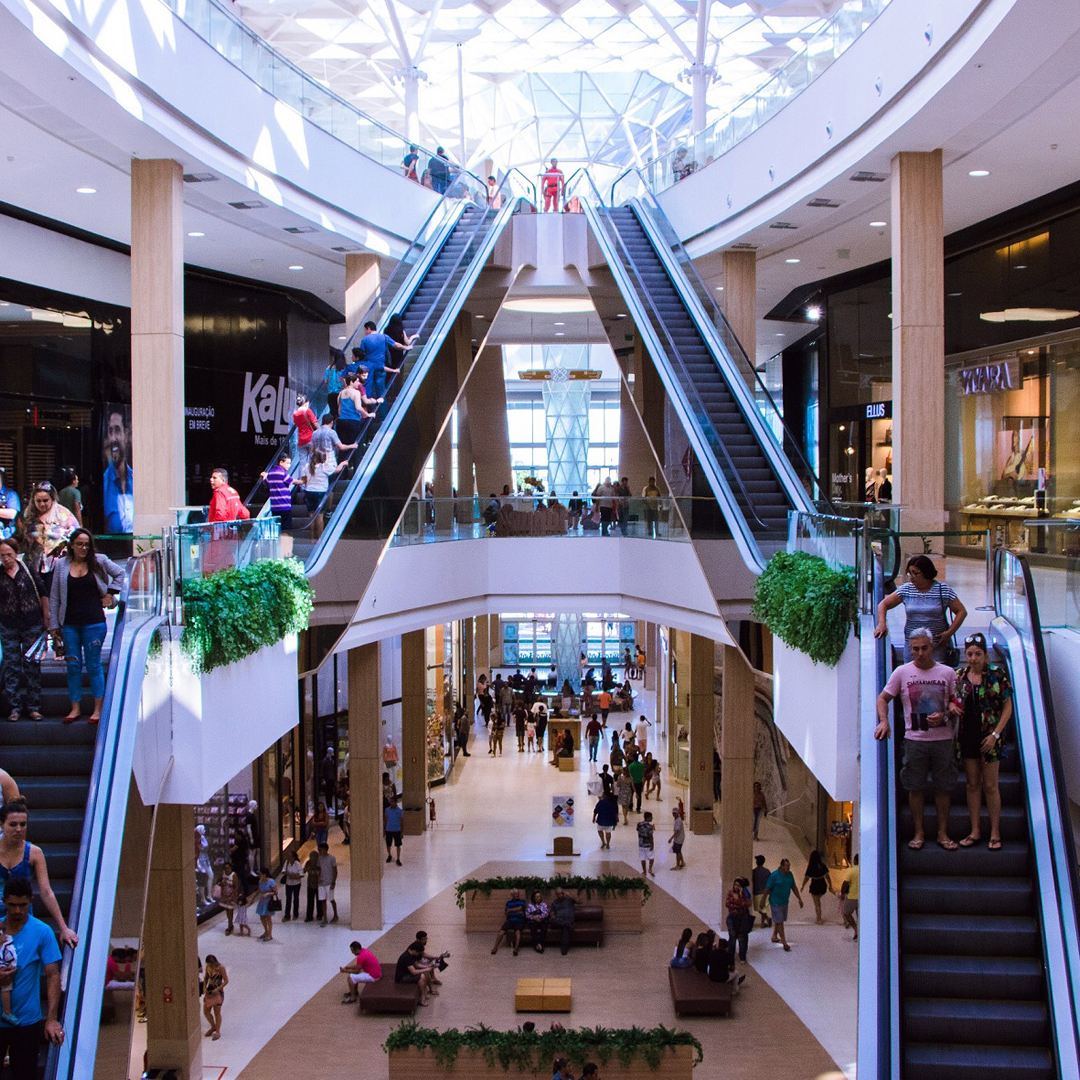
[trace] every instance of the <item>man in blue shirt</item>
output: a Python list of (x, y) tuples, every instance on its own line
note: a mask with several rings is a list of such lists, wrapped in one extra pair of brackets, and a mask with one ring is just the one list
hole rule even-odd
[(399, 807), (396, 795), (391, 799), (389, 804), (384, 811), (385, 818), (384, 835), (387, 853), (387, 862), (392, 862), (391, 849), (392, 845), (396, 846), (396, 862), (398, 866), (402, 865), (400, 856), (402, 844), (403, 818), (403, 810)]
[[(14, 1080), (29, 1080), (37, 1076), (37, 1061), (42, 1035), (52, 1044), (61, 1045), (65, 1034), (57, 1018), (61, 994), (60, 965), (61, 954), (53, 931), (44, 923), (29, 914), (32, 892), (30, 880), (9, 876), (2, 890), (7, 915), (2, 926), (13, 940), (18, 960), (12, 987), (12, 1012), (18, 1019), (18, 1025), (0, 1025), (0, 1063), (8, 1055)], [(46, 981), (48, 1011), (43, 1023), (40, 995), (40, 984), (43, 973)], [(11, 968), (0, 969), (0, 976), (11, 975)]]
[(6, 539), (12, 537), (16, 530), (16, 525), (21, 507), (21, 502), (16, 492), (6, 487), (5, 482), (6, 476), (4, 468), (0, 465), (0, 539)]
[(378, 332), (376, 324), (371, 320), (364, 324), (365, 334), (359, 344), (360, 360), (369, 371), (368, 394), (373, 399), (385, 398), (385, 372), (396, 374), (400, 369), (387, 366), (391, 348), (404, 353), (408, 348), (387, 335)]

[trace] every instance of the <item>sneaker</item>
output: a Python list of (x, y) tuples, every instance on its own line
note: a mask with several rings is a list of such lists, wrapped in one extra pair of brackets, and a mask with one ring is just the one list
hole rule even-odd
[(397, 859), (396, 861), (396, 865), (399, 866), (403, 865), (402, 864), (400, 859)]
[(386, 859), (387, 864), (388, 863), (392, 862), (392, 858), (389, 854)]

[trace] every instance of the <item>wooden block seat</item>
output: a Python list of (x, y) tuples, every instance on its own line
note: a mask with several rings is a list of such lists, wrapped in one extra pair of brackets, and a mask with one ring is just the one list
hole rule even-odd
[(568, 978), (518, 978), (515, 991), (515, 1012), (571, 1012), (572, 980)]
[(560, 771), (566, 771), (571, 772), (577, 770), (577, 763), (574, 756), (568, 756), (560, 755), (557, 759), (557, 764)]
[(362, 1013), (369, 1014), (375, 1013), (405, 1015), (411, 1015), (415, 1013), (420, 997), (420, 989), (418, 983), (396, 983), (392, 976), (385, 976), (376, 982), (362, 984), (359, 996), (359, 1008)]
[(732, 1005), (732, 988), (730, 983), (717, 983), (693, 968), (668, 968), (669, 983), (676, 1016), (730, 1016)]

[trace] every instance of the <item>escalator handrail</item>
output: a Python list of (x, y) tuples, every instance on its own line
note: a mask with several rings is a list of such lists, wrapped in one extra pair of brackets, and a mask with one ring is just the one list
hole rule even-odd
[[(1080, 985), (1080, 918), (1077, 906), (1080, 896), (1076, 855), (1055, 714), (1035, 586), (1026, 556), (1006, 549), (997, 550), (994, 563), (994, 597), (996, 617), (991, 627), (996, 640), (1004, 644), (1009, 656), (1015, 703), (1014, 717), (1025, 774), (1025, 792), (1039, 887), (1035, 891), (1042, 922), (1047, 984), (1059, 1075), (1073, 1080), (1080, 1075)], [(1028, 623), (1026, 627), (1009, 617), (1001, 600), (1005, 574), (1011, 562), (1021, 570)]]
[[(688, 292), (680, 289), (684, 303), (699, 332), (713, 347), (713, 355), (721, 368), (730, 367), (731, 371), (724, 371), (725, 379), (759, 437), (775, 442), (775, 436), (765, 420), (755, 395), (761, 396), (784, 433), (786, 446), (781, 446), (785, 486), (800, 492), (795, 498), (807, 499), (804, 487), (791, 465), (790, 457), (795, 454), (801, 467), (816, 486), (823, 502), (830, 503), (819, 478), (802, 453), (797, 440), (784, 421), (782, 414), (755, 365), (751, 362), (720, 307), (709, 293), (685, 247), (650, 190), (646, 187), (650, 201), (647, 205), (639, 199), (630, 200), (631, 205), (640, 208), (639, 219), (649, 236), (671, 280), (677, 283), (681, 275), (689, 286)], [(718, 321), (738, 350), (739, 356), (733, 355), (730, 343), (718, 329)], [(746, 382), (747, 374), (754, 379), (754, 390), (752, 394)], [(681, 254), (677, 259), (671, 254), (674, 250)]]
[[(648, 315), (643, 303), (650, 295), (641, 270), (603, 204), (598, 198), (595, 205), (587, 200), (583, 203), (587, 214), (595, 221), (598, 243), (604, 246), (600, 233), (610, 233), (638, 285), (635, 296), (626, 296), (627, 303), (640, 308), (641, 315)], [(767, 528), (754, 507), (755, 501), (745, 487), (740, 470), (732, 459), (725, 443), (718, 435), (716, 443), (726, 462), (732, 478), (742, 492), (747, 509), (763, 528)], [(682, 369), (684, 394), (687, 387), (693, 387), (693, 380), (686, 368), (679, 347), (672, 337), (661, 312), (656, 311), (656, 321), (663, 331), (673, 359)], [(651, 320), (638, 318), (636, 322), (641, 333), (654, 336)], [(757, 541), (750, 532), (748, 540), (753, 545), (755, 562), (760, 562), (760, 553), (757, 549)], [(733, 502), (728, 508), (740, 519), (745, 519), (745, 512)], [(731, 494), (730, 478), (721, 474), (720, 479), (727, 494)], [(689, 434), (696, 429), (690, 417), (683, 417)], [(586, 176), (595, 193), (595, 187), (587, 173)], [(717, 449), (710, 447), (715, 455)], [(704, 405), (700, 408), (704, 415)]]
[[(359, 446), (350, 453), (349, 462), (357, 462), (357, 468), (349, 480), (345, 492), (308, 557), (306, 567), (309, 577), (320, 570), (343, 527), (343, 522), (350, 518), (389, 442), (394, 436), (404, 411), (396, 407), (399, 401), (408, 401), (412, 390), (426, 374), (450, 326), (448, 312), (453, 311), (455, 317), (466, 299), (505, 225), (517, 211), (524, 197), (515, 196), (506, 199), (500, 209), (484, 208), (420, 326), (426, 327), (433, 314), (437, 317), (428, 339), (421, 343), (415, 362), (392, 381), (402, 378), (399, 389), (385, 419), (367, 421), (358, 436)], [(344, 471), (336, 476), (312, 517), (313, 521), (323, 510)], [(452, 282), (454, 287), (445, 304), (439, 304)], [(455, 282), (455, 277), (468, 255), (464, 273)], [(364, 437), (370, 431), (374, 431), (371, 440), (365, 446)], [(509, 180), (506, 176), (499, 190)]]
[[(425, 264), (422, 257), (408, 262), (410, 254), (418, 247), (430, 248), (436, 254), (468, 203), (460, 200), (447, 200), (445, 191), (413, 238), (386, 281), (380, 285), (367, 310), (340, 351), (346, 357), (360, 328), (376, 314), (386, 296), (393, 296), (393, 302), (388, 306), (391, 311), (402, 302), (399, 298), (410, 296), (415, 289), (415, 272), (417, 267)], [(289, 448), (296, 429), (296, 424), (290, 424), (288, 431), (276, 447), (263, 471), (268, 472), (276, 465), (280, 455)], [(255, 482), (244, 504), (250, 509), (256, 501), (256, 496), (267, 481), (260, 478)], [(316, 394), (327, 387), (328, 381), (325, 375), (313, 393)], [(427, 235), (439, 214), (447, 218)], [(296, 475), (300, 465), (296, 460), (289, 475)], [(260, 509), (260, 514), (269, 508), (268, 498)], [(382, 320), (384, 326), (388, 316)], [(421, 243), (426, 235), (428, 240)], [(448, 205), (452, 210), (446, 212)]]
[[(137, 725), (141, 684), (152, 635), (165, 618), (164, 576), (161, 549), (130, 557), (117, 607), (101, 719), (98, 730), (73, 891), (69, 923), (80, 939), (76, 950), (65, 950), (60, 968), (63, 993), (61, 1019), (65, 1034), (63, 1046), (50, 1048), (46, 1080), (88, 1080), (93, 1076), (106, 962), (111, 939), (117, 877), (131, 776), (131, 764)], [(146, 609), (131, 610), (131, 581), (149, 570), (154, 586)], [(101, 882), (112, 881), (114, 888), (102, 890)]]
[(875, 740), (877, 699), (888, 678), (888, 638), (875, 639), (876, 610), (885, 592), (881, 564), (875, 557), (869, 570), (873, 575), (871, 610), (860, 615), (861, 668), (860, 689), (860, 890), (857, 1073), (870, 1080), (891, 1080), (899, 1074), (899, 1007), (898, 914), (896, 877), (897, 853), (895, 771), (892, 766), (892, 740)]

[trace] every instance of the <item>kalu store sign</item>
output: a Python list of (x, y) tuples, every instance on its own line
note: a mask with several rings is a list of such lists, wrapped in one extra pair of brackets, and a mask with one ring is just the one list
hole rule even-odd
[(257, 372), (189, 370), (185, 412), (186, 446), (189, 468), (189, 498), (198, 503), (207, 501), (209, 470), (220, 465), (228, 469), (232, 485), (242, 489), (253, 483), (260, 472), (265, 469), (273, 450), (289, 432), (296, 405), (296, 392), (288, 387), (286, 376)]
[(1020, 389), (1022, 381), (1019, 356), (1014, 353), (990, 358), (985, 362), (964, 367), (956, 372), (961, 395), (986, 394)]

